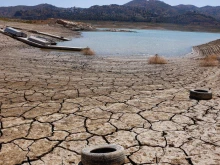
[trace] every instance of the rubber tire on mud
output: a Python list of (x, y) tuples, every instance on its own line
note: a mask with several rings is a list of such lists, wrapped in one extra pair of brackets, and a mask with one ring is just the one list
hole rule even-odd
[[(82, 150), (81, 161), (82, 161), (82, 165), (120, 165), (124, 163), (125, 162), (125, 158), (124, 149), (123, 147), (118, 145), (111, 144), (109, 145), (100, 145), (96, 146), (88, 147)], [(96, 150), (100, 150), (104, 149), (105, 148), (112, 150), (114, 150), (113, 151), (106, 153), (95, 153), (92, 151)]]
[(202, 100), (208, 100), (212, 99), (212, 92), (208, 90), (193, 89), (191, 90), (190, 91), (190, 97), (191, 99)]

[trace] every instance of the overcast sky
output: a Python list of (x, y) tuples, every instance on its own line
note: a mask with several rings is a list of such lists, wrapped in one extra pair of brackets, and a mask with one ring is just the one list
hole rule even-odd
[[(9, 6), (22, 5), (26, 5), (30, 6), (39, 4), (44, 3), (46, 3), (54, 5), (60, 7), (71, 7), (75, 6), (78, 7), (82, 7), (86, 8), (95, 5), (102, 5), (117, 4), (121, 5), (126, 3), (130, 1), (131, 0), (33, 0), (35, 1), (27, 0), (0, 0), (0, 6)], [(188, 4), (192, 4), (199, 7), (208, 5), (213, 6), (220, 6), (220, 0), (161, 0), (171, 5)]]

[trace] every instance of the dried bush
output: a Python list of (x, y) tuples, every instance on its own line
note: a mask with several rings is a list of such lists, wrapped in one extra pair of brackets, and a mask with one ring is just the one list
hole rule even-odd
[(167, 64), (167, 60), (162, 57), (161, 57), (157, 54), (154, 56), (149, 58), (148, 61), (149, 64)]
[(219, 63), (217, 55), (209, 55), (207, 56), (201, 60), (200, 65), (200, 66), (207, 67), (217, 66)]
[(82, 50), (82, 53), (85, 55), (95, 55), (95, 52), (89, 48), (86, 48)]

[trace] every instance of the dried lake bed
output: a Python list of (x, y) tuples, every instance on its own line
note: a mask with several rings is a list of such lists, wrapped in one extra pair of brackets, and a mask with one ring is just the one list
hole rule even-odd
[[(121, 58), (117, 57), (84, 56), (80, 53), (74, 52), (47, 51), (31, 47), (1, 34), (0, 43), (0, 145), (0, 165), (62, 165), (79, 165), (81, 151), (84, 146), (111, 143), (122, 145), (126, 152), (126, 165), (143, 165), (147, 164), (158, 165), (219, 165), (220, 159), (220, 67), (199, 67), (199, 55), (191, 55), (190, 57), (168, 58), (168, 64), (162, 65), (148, 65), (146, 57)], [(74, 32), (57, 26), (37, 25), (8, 22), (7, 25), (19, 26), (25, 28), (48, 32), (67, 37), (78, 35)], [(213, 99), (208, 101), (200, 101), (189, 99), (189, 90), (194, 88), (212, 89), (213, 93)]]

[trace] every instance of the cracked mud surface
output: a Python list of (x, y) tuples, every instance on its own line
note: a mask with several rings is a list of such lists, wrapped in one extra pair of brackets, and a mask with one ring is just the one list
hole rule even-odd
[[(170, 59), (167, 65), (147, 65), (147, 59), (128, 59), (89, 57), (80, 55), (80, 53), (49, 51), (45, 51), (31, 47), (5, 36), (1, 35), (0, 52), (0, 152), (0, 165), (79, 165), (81, 149), (88, 145), (112, 143), (121, 145), (125, 148), (126, 156), (126, 165), (144, 165), (149, 164), (156, 165), (219, 165), (220, 159), (220, 67), (208, 68), (198, 67), (199, 61), (188, 58)], [(198, 101), (189, 99), (189, 88), (211, 88), (213, 92), (213, 99), (209, 101)], [(52, 27), (41, 27), (47, 30)]]

